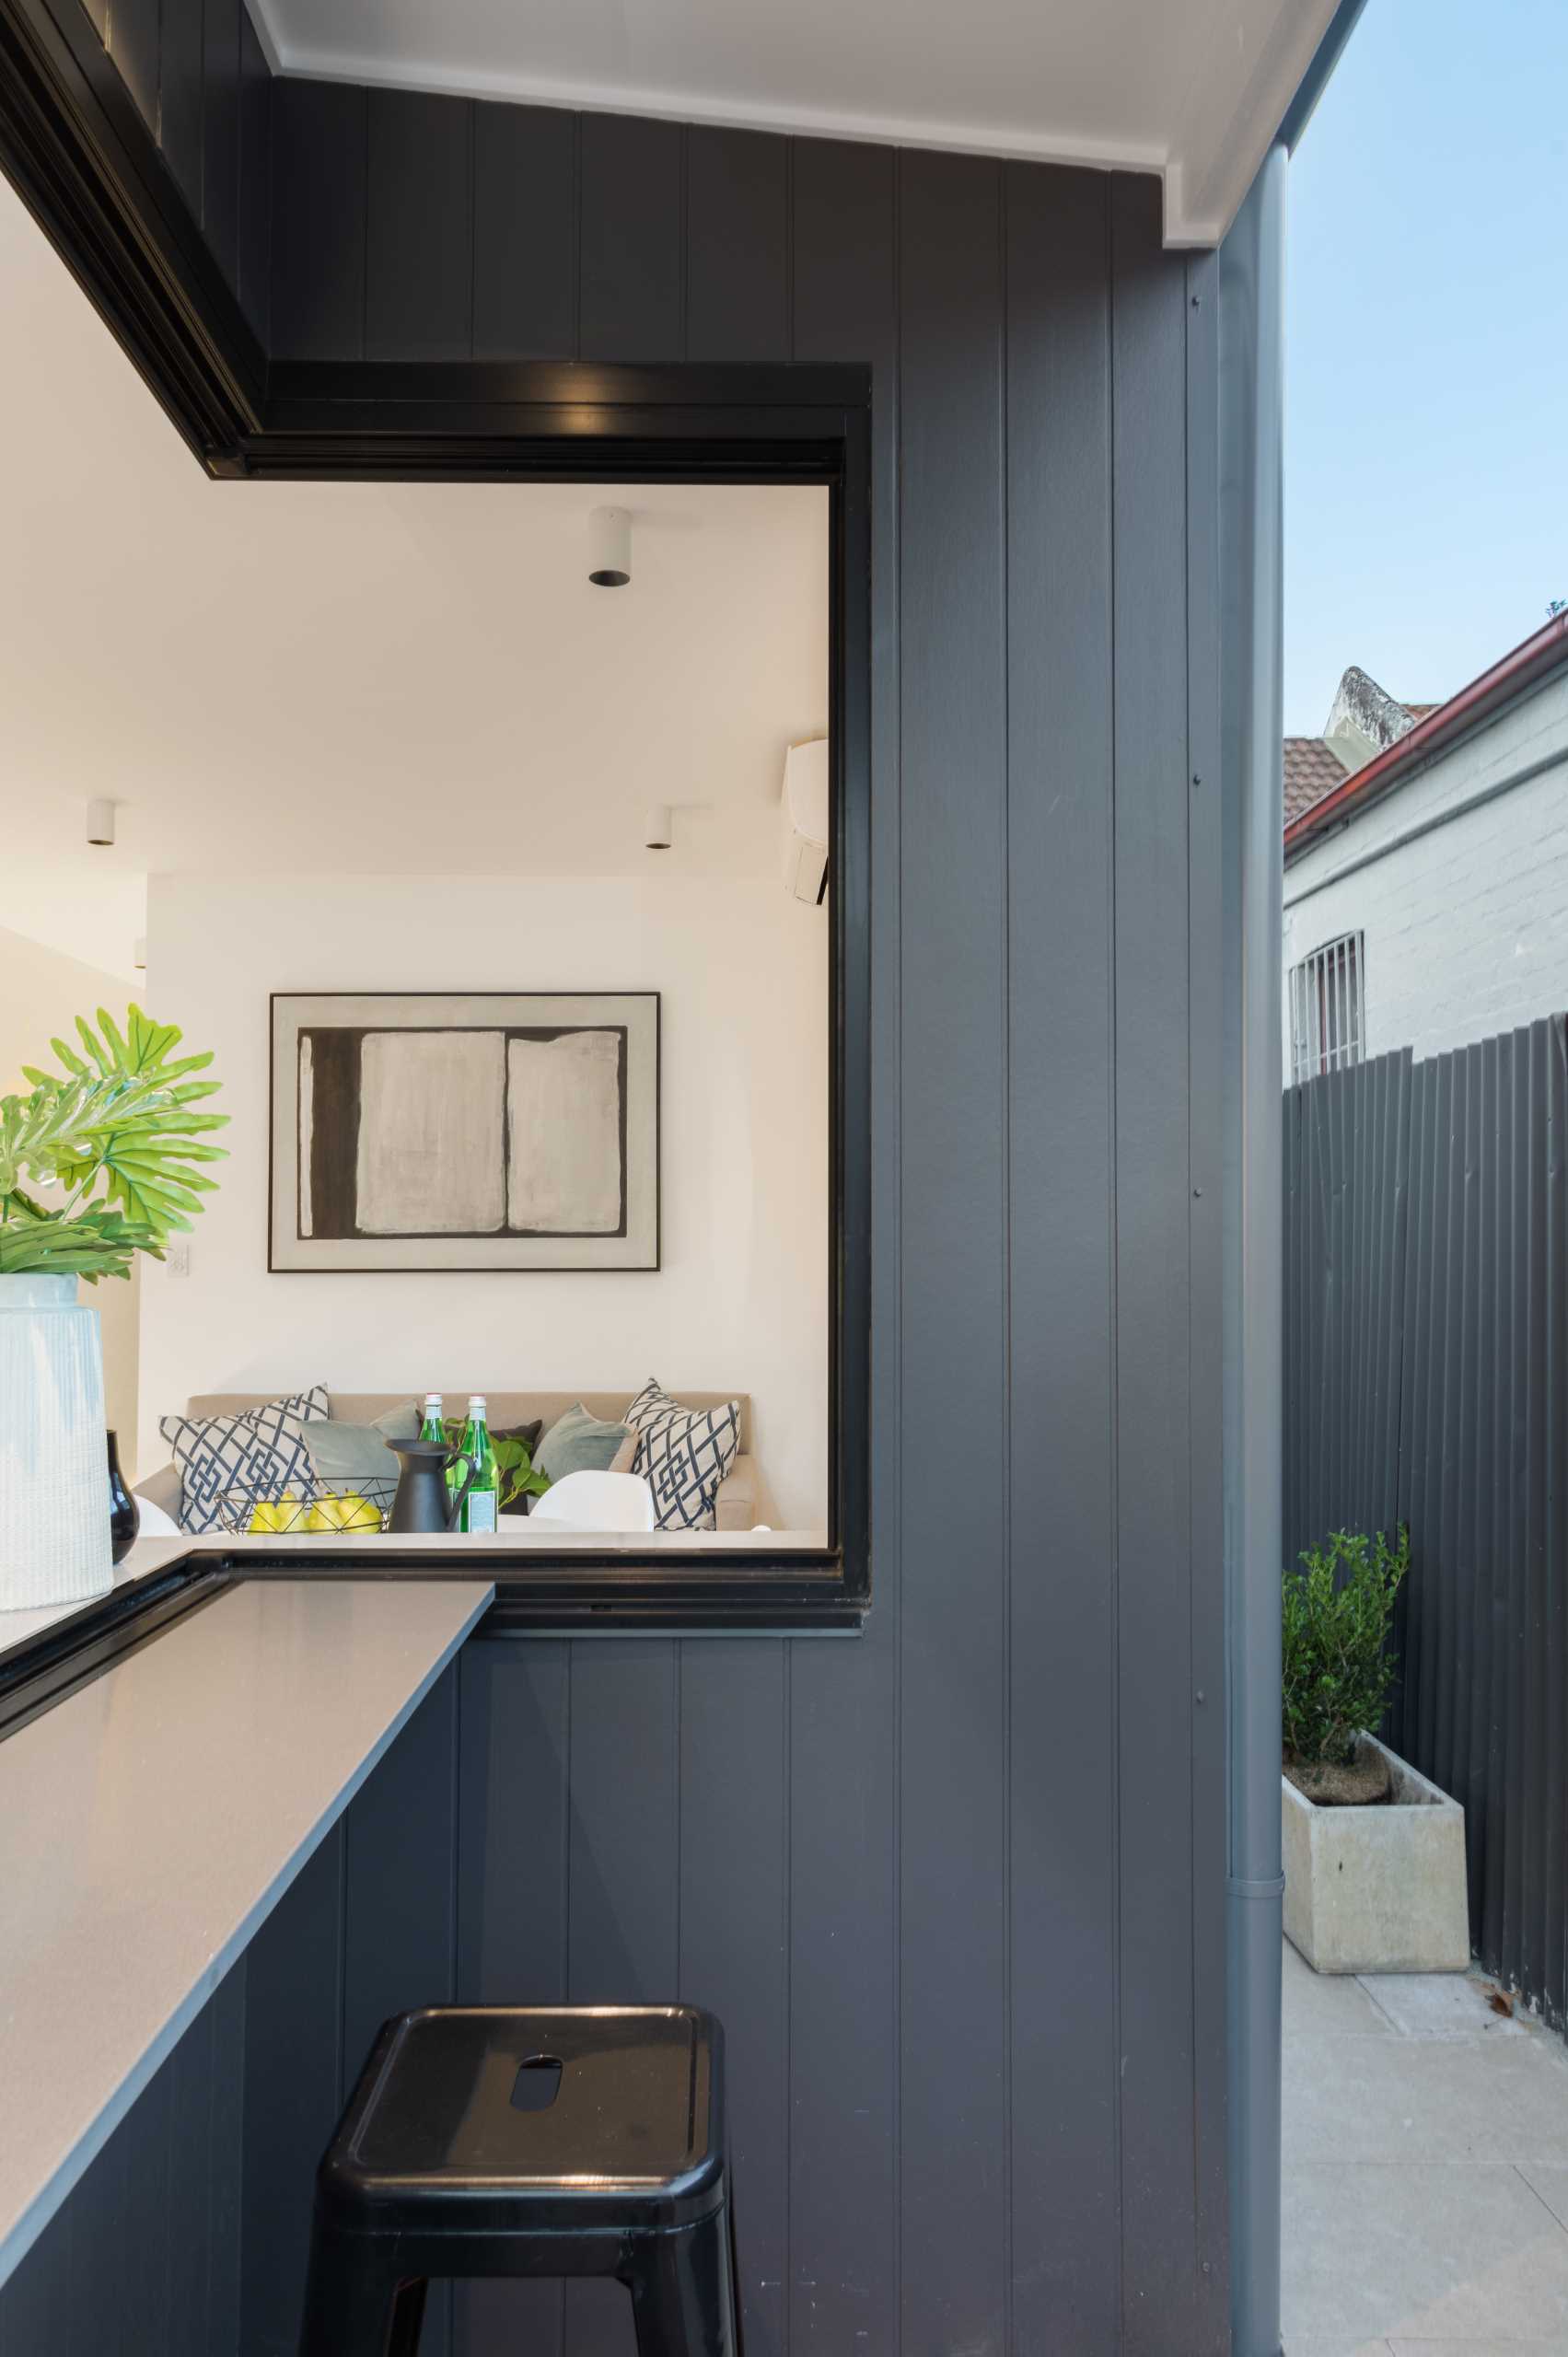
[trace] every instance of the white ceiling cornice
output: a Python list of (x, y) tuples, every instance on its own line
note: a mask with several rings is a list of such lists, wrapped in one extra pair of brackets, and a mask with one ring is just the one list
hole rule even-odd
[[(1163, 180), (1165, 239), (1172, 247), (1212, 247), (1228, 228), (1334, 14), (1334, 0), (1056, 0), (1049, 14), (1014, 0), (973, 0), (970, 71), (956, 78), (943, 52), (952, 25), (950, 0), (854, 0), (849, 49), (837, 55), (831, 27), (845, 18), (774, 0), (751, 11), (752, 57), (731, 42), (708, 87), (684, 65), (707, 53), (706, 22), (735, 24), (728, 0), (623, 0), (606, 15), (560, 0), (526, 12), (493, 0), (412, 0), (384, 10), (361, 0), (250, 0), (258, 32), (275, 69), (290, 75), (571, 109), (1156, 174)], [(866, 48), (881, 17), (900, 71), (866, 94)], [(1051, 105), (1029, 108), (1029, 90), (1051, 89)]]

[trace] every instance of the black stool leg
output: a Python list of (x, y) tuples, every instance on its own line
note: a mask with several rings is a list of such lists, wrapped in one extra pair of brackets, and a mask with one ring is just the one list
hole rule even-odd
[(312, 2237), (298, 2357), (417, 2357), (426, 2295), (425, 2281), (400, 2279), (390, 2254), (374, 2239), (318, 2234)]
[(633, 2245), (626, 2279), (632, 2291), (638, 2357), (740, 2357), (728, 2203), (695, 2226), (648, 2236)]

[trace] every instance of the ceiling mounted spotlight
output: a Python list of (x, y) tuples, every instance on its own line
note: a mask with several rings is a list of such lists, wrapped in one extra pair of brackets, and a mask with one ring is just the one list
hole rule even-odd
[(624, 506), (600, 506), (590, 511), (588, 521), (589, 558), (589, 579), (596, 586), (613, 587), (627, 586), (631, 578), (631, 514)]
[(145, 970), (146, 966), (146, 936), (136, 936), (134, 942), (133, 950), (133, 965), (136, 970)]
[(100, 798), (89, 801), (87, 811), (87, 839), (89, 844), (99, 846), (111, 846), (115, 840), (115, 806), (112, 800)]
[(672, 807), (668, 805), (651, 806), (647, 813), (645, 829), (645, 846), (651, 850), (668, 850), (672, 843)]

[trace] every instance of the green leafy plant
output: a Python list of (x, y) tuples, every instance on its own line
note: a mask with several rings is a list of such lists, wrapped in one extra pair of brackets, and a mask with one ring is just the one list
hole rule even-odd
[[(491, 1435), (500, 1480), (498, 1511), (517, 1510), (525, 1497), (539, 1497), (552, 1486), (548, 1476), (534, 1467), (530, 1449), (526, 1442), (515, 1435)], [(445, 1420), (443, 1428), (449, 1449), (459, 1450), (466, 1427), (463, 1420)]]
[[(191, 1077), (211, 1065), (211, 1054), (176, 1057), (181, 1030), (156, 1023), (133, 1004), (122, 1034), (106, 1010), (99, 1009), (96, 1028), (77, 1017), (81, 1055), (58, 1038), (50, 1042), (62, 1072), (23, 1067), (31, 1092), (0, 1097), (0, 1275), (72, 1275), (94, 1283), (102, 1276), (128, 1277), (136, 1250), (162, 1260), (170, 1231), (187, 1229), (214, 1182), (196, 1167), (225, 1157), (205, 1137), (228, 1117), (194, 1109), (221, 1085)], [(61, 1190), (64, 1202), (44, 1202), (40, 1194)]]
[(1383, 1536), (1333, 1532), (1325, 1548), (1306, 1550), (1299, 1570), (1285, 1572), (1283, 1588), (1283, 1744), (1291, 1763), (1346, 1765), (1354, 1758), (1358, 1732), (1376, 1730), (1382, 1717), (1398, 1665), (1387, 1643), (1395, 1597), (1409, 1567), (1409, 1534), (1401, 1527), (1392, 1547)]

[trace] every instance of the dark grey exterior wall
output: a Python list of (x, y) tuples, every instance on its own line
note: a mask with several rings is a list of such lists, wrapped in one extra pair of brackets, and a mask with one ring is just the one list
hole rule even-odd
[(240, 1960), (196, 2017), (0, 2293), (0, 2357), (216, 2357), (239, 2346), (242, 2127), (245, 2083), (246, 1962)]
[[(459, 1685), (454, 1986), (475, 1996), (691, 1998), (717, 2008), (729, 2033), (750, 2349), (1202, 2351), (1225, 2346), (1222, 1589), (1218, 1494), (1218, 1184), (1207, 1185), (1220, 1057), (1217, 822), (1191, 780), (1215, 731), (1214, 263), (1163, 253), (1154, 181), (287, 82), (275, 84), (274, 348), (277, 357), (869, 360), (874, 369), (874, 1609), (863, 1638), (515, 1643), (470, 1647)], [(491, 2293), (484, 2314), (526, 2308), (548, 2351), (626, 2345), (618, 2307)], [(408, 1845), (393, 1827), (383, 1868), (349, 1894), (348, 1936), (401, 1874)]]
[[(851, 360), (873, 365), (873, 1610), (863, 1636), (474, 1642), (259, 1937), (249, 1958), (241, 2349), (291, 2348), (310, 2172), (344, 2084), (383, 2012), (430, 1996), (691, 1998), (726, 2021), (749, 2348), (760, 2351), (1200, 2353), (1226, 2348), (1224, 1654), (1219, 1412), (1219, 823), (1211, 801), (1218, 701), (1214, 260), (1164, 253), (1154, 180), (281, 81), (271, 85), (273, 356)], [(546, 2357), (630, 2346), (616, 2293), (462, 2293), (450, 2329), (459, 2349), (499, 2352), (524, 2318)]]
[[(188, 207), (263, 347), (267, 344), (271, 219), (271, 70), (244, 0), (80, 0)], [(73, 0), (59, 0), (58, 14), (65, 15)]]

